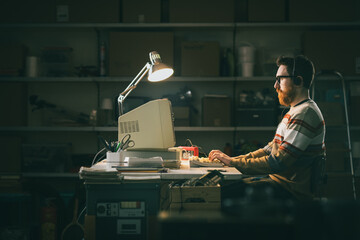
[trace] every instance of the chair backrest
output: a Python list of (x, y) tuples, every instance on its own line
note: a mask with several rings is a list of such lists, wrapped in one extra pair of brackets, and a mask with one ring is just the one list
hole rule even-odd
[(318, 157), (313, 161), (312, 165), (311, 184), (311, 190), (315, 197), (321, 197), (323, 185), (325, 185), (327, 181), (326, 166), (326, 154)]

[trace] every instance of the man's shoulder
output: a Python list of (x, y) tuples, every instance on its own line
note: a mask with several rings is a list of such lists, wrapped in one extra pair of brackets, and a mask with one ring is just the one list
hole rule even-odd
[(307, 103), (303, 104), (297, 108), (293, 109), (293, 110), (290, 115), (291, 119), (298, 119), (303, 120), (307, 122), (312, 123), (310, 122), (316, 123), (324, 121), (323, 115), (322, 115), (321, 111), (317, 105), (313, 100), (309, 100)]

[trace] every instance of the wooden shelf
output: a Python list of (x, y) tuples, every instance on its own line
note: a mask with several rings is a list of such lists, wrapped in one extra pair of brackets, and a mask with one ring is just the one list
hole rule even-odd
[(28, 178), (79, 178), (79, 174), (77, 173), (50, 173), (34, 172), (30, 172), (28, 173), (23, 173), (22, 176)]
[[(33, 78), (25, 77), (0, 77), (0, 82), (17, 82), (34, 83), (38, 82), (45, 83), (98, 83), (125, 82), (129, 82), (134, 78), (130, 77), (37, 77)], [(275, 76), (265, 76), (243, 77), (238, 76), (234, 77), (221, 77), (223, 76), (215, 77), (184, 77), (176, 76), (171, 78), (166, 81), (167, 83), (176, 82), (235, 82), (233, 81), (242, 82), (252, 82), (271, 81), (269, 82), (275, 81)], [(358, 76), (343, 76), (346, 81), (360, 81), (360, 75)], [(334, 76), (324, 77), (319, 77), (320, 82), (325, 77), (327, 81), (329, 80), (334, 81), (339, 79)]]
[(331, 28), (329, 27), (355, 28), (360, 26), (360, 21), (355, 21), (353, 22), (247, 22), (225, 23), (12, 23), (0, 24), (0, 28), (94, 28), (109, 29), (114, 28), (118, 29), (157, 28), (161, 29), (162, 28), (180, 29), (183, 28), (187, 29), (196, 28), (218, 28), (222, 29), (231, 28), (266, 28), (270, 27), (281, 28), (293, 28), (314, 27)]

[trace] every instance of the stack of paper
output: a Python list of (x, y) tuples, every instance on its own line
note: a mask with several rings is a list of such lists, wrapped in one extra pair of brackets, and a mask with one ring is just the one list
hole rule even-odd
[(79, 175), (80, 179), (91, 180), (118, 180), (120, 176), (117, 170), (113, 168), (91, 168), (82, 166), (79, 171)]
[(135, 157), (125, 157), (120, 167), (122, 168), (126, 167), (133, 168), (163, 168), (163, 161), (162, 157), (153, 157), (149, 158)]

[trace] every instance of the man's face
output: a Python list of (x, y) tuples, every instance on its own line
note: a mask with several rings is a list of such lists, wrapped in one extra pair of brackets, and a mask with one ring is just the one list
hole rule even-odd
[(280, 65), (277, 72), (276, 77), (279, 77), (279, 81), (275, 81), (274, 87), (277, 91), (280, 104), (284, 106), (289, 106), (293, 101), (296, 95), (296, 90), (295, 90), (293, 82), (291, 78), (285, 76), (290, 76), (286, 69), (286, 66), (282, 65)]

